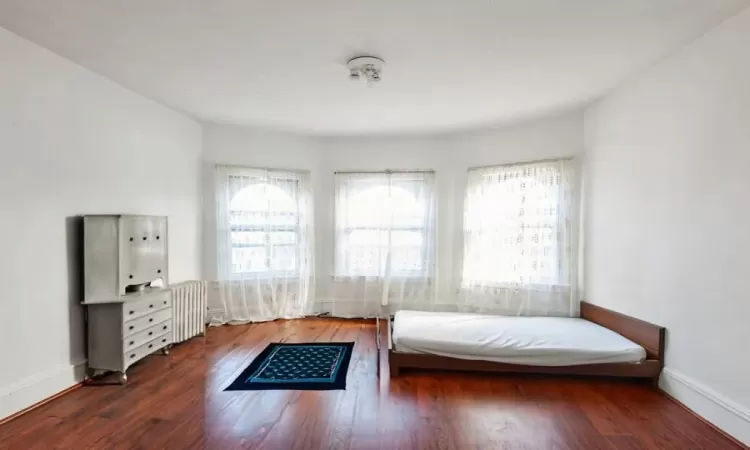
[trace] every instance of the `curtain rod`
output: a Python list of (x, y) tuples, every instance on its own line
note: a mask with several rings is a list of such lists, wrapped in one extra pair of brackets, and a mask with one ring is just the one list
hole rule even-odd
[(433, 170), (397, 170), (388, 169), (384, 170), (380, 170), (366, 171), (361, 170), (345, 171), (335, 171), (334, 174), (389, 174), (412, 173), (418, 173), (433, 174), (436, 172)]
[(570, 161), (575, 160), (576, 156), (567, 156), (569, 157), (552, 158), (533, 160), (524, 161), (509, 163), (499, 164), (495, 164), (480, 166), (474, 166), (468, 167), (467, 171), (483, 169), (495, 168), (515, 166), (533, 164), (547, 163), (551, 162)]
[(249, 166), (229, 164), (214, 164), (214, 168), (244, 169), (255, 170), (259, 170), (271, 172), (288, 172), (305, 174), (309, 174), (310, 170), (297, 169), (281, 168), (273, 168), (253, 166)]

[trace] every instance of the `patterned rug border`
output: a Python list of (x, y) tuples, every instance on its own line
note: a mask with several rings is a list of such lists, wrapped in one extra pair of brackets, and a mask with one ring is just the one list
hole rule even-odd
[[(260, 353), (249, 364), (224, 391), (282, 390), (346, 390), (346, 381), (348, 369), (353, 352), (354, 342), (286, 342), (284, 343), (271, 343)], [(282, 382), (278, 381), (267, 382), (257, 381), (248, 382), (249, 378), (256, 373), (271, 355), (281, 347), (333, 347), (331, 346), (344, 347), (347, 351), (341, 359), (333, 381), (286, 381)]]

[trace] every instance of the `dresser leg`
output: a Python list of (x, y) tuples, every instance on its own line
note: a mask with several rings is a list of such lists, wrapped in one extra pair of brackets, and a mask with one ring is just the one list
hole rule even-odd
[(124, 385), (127, 381), (127, 376), (125, 372), (119, 372), (119, 379), (118, 377), (119, 384)]
[(170, 352), (168, 347), (165, 347), (161, 349), (162, 354), (165, 355), (169, 355)]

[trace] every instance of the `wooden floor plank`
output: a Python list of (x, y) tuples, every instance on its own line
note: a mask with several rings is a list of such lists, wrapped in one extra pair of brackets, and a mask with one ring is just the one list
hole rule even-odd
[[(128, 385), (85, 386), (0, 426), (0, 449), (191, 449), (355, 449), (360, 450), (431, 449), (735, 449), (739, 447), (663, 395), (643, 385), (625, 381), (513, 375), (509, 376), (443, 373), (405, 373), (394, 380), (388, 377), (387, 359), (377, 353), (374, 322), (361, 320), (307, 319), (210, 328), (205, 339), (195, 339), (174, 348), (170, 357), (153, 355), (130, 370)], [(326, 342), (330, 341), (355, 342), (345, 391), (223, 391), (270, 342)], [(378, 360), (384, 377), (377, 376)]]

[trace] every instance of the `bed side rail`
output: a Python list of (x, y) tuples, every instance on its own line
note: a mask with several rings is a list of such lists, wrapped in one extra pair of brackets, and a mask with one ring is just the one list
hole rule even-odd
[(663, 367), (665, 345), (665, 328), (609, 309), (586, 302), (581, 302), (581, 318), (596, 323), (617, 333), (629, 339), (643, 347), (646, 350), (648, 359), (654, 359), (660, 361)]

